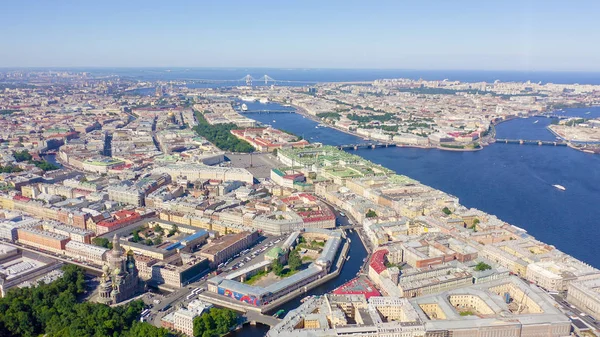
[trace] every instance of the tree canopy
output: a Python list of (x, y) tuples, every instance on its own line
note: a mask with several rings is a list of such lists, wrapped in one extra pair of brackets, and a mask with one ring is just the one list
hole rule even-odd
[(317, 113), (316, 116), (320, 118), (328, 118), (337, 119), (339, 120), (341, 116), (339, 113), (335, 112), (325, 112), (321, 113)]
[(382, 115), (370, 115), (360, 116), (356, 114), (352, 113), (353, 114), (348, 114), (346, 117), (351, 120), (356, 121), (360, 123), (367, 123), (373, 121), (378, 121), (383, 122), (391, 120), (394, 115), (390, 113), (386, 113)]
[(475, 267), (475, 270), (478, 271), (482, 271), (491, 269), (493, 268), (489, 265), (483, 262), (479, 262)]
[(302, 263), (302, 261), (299, 252), (295, 249), (290, 252), (290, 254), (288, 260), (288, 265), (291, 270), (294, 271), (301, 267)]
[(272, 265), (272, 270), (275, 275), (280, 276), (282, 272), (284, 267), (278, 259), (274, 261)]
[(22, 150), (24, 151), (15, 151), (13, 152), (13, 156), (17, 162), (19, 162), (28, 161), (32, 159), (32, 155), (26, 150)]
[(111, 249), (112, 249), (112, 243), (106, 238), (100, 237), (96, 237), (92, 239), (92, 244), (97, 246), (106, 248)]
[[(32, 160), (32, 156), (26, 149), (21, 151), (13, 151), (13, 156), (17, 162), (22, 162), (26, 161), (31, 164), (33, 164), (44, 171), (50, 171), (59, 169), (60, 167), (55, 164), (50, 163), (45, 161)], [(12, 171), (15, 172), (20, 172), (18, 171)]]
[(5, 166), (0, 166), (0, 173), (12, 173), (21, 172), (24, 170), (16, 166), (11, 165), (7, 165)]
[(60, 168), (58, 165), (45, 161), (36, 161), (30, 160), (29, 162), (39, 168), (46, 172), (47, 171), (51, 171), (56, 170)]
[(43, 335), (58, 337), (100, 336), (113, 337), (126, 337), (151, 336), (162, 337), (169, 336), (168, 332), (149, 325), (137, 326), (137, 319), (144, 306), (143, 301), (133, 301), (125, 305), (114, 308), (103, 304), (87, 302), (77, 303), (77, 297), (85, 292), (85, 282), (83, 270), (71, 264), (63, 267), (64, 275), (50, 284), (41, 284), (31, 288), (14, 288), (8, 291), (5, 297), (0, 299), (0, 336), (7, 337), (37, 337)]
[(163, 235), (165, 230), (159, 225), (161, 224), (156, 224), (153, 228), (154, 232), (158, 234), (159, 235)]
[(169, 231), (167, 236), (169, 237), (174, 235), (179, 232), (178, 226), (177, 225), (173, 225), (171, 229)]
[(129, 331), (125, 336), (128, 337), (164, 337), (175, 336), (170, 332), (166, 329), (162, 328), (157, 328), (150, 324), (145, 322), (141, 323), (142, 322), (135, 321)]
[(199, 337), (206, 337), (219, 336), (227, 333), (231, 329), (236, 326), (238, 316), (234, 311), (227, 309), (211, 308), (209, 312), (195, 318), (193, 322), (194, 326), (194, 336)]
[(374, 210), (370, 210), (366, 213), (366, 217), (369, 218), (377, 217), (378, 216), (376, 212)]
[(249, 153), (254, 151), (254, 148), (248, 142), (236, 138), (230, 131), (238, 128), (236, 125), (231, 123), (225, 124), (210, 125), (200, 112), (196, 112), (196, 118), (199, 124), (193, 128), (199, 135), (205, 138), (221, 150), (235, 152), (242, 152)]

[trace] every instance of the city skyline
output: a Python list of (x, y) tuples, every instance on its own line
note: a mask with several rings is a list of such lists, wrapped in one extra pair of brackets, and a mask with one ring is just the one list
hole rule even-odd
[(600, 2), (541, 0), (472, 1), (338, 0), (123, 1), (23, 0), (3, 3), (3, 32), (0, 36), (0, 304), (0, 336), (237, 337), (440, 337), (444, 336), (513, 337), (600, 336), (600, 208), (593, 206), (600, 194), (600, 106), (600, 48), (596, 43), (600, 28), (592, 23), (600, 12)]
[[(600, 198), (600, 175), (596, 174), (600, 151), (600, 83), (581, 83), (585, 73), (547, 75), (566, 83), (528, 81), (530, 73), (512, 72), (512, 81), (483, 81), (477, 71), (463, 81), (396, 77), (361, 80), (355, 76), (408, 73), (399, 71), (259, 71), (277, 78), (291, 72), (297, 80), (265, 83), (270, 78), (240, 79), (246, 71), (124, 70), (91, 71), (73, 68), (67, 71), (27, 70), (0, 71), (0, 178), (0, 307), (8, 308), (0, 318), (0, 336), (68, 335), (79, 336), (211, 336), (229, 331), (249, 337), (399, 336), (414, 337), (451, 335), (564, 337), (571, 331), (600, 330), (600, 277), (598, 247), (600, 232), (594, 229), (600, 210), (590, 205)], [(338, 82), (305, 83), (302, 76), (337, 76)], [(112, 324), (96, 324), (99, 317), (123, 317)], [(232, 80), (188, 79), (201, 74)], [(148, 290), (160, 286), (161, 296)], [(454, 72), (414, 71), (423, 74)], [(482, 78), (497, 77), (492, 70)]]
[(312, 2), (299, 4), (264, 1), (257, 3), (231, 2), (227, 4), (182, 2), (175, 4), (152, 2), (139, 2), (91, 4), (46, 3), (37, 1), (25, 1), (5, 6), (5, 27), (10, 33), (0, 38), (0, 43), (8, 47), (0, 51), (0, 67), (186, 67), (384, 69), (502, 70), (533, 71), (600, 71), (595, 61), (600, 57), (600, 49), (589, 43), (598, 35), (599, 29), (588, 24), (600, 8), (596, 2), (581, 1), (577, 7), (561, 2), (507, 2), (492, 4), (467, 1), (459, 5), (440, 2), (428, 5), (387, 2), (372, 4), (356, 2)]

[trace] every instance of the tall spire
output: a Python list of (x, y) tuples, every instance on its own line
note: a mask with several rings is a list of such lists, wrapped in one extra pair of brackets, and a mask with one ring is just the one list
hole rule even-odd
[(113, 255), (118, 254), (120, 255), (121, 253), (121, 249), (119, 237), (116, 233), (113, 237), (113, 242), (112, 240), (113, 246)]

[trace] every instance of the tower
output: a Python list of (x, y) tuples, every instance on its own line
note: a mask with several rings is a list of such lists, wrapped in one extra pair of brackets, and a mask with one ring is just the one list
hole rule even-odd
[(118, 269), (122, 271), (125, 270), (124, 266), (123, 253), (122, 249), (120, 245), (120, 240), (117, 234), (115, 234), (112, 241), (113, 247), (109, 254), (107, 256), (107, 261), (109, 265), (110, 270), (115, 271), (113, 270)]
[(137, 277), (138, 273), (138, 271), (135, 262), (134, 254), (132, 250), (131, 249), (127, 252), (126, 265), (126, 269), (128, 273), (133, 275)]
[(132, 297), (143, 288), (143, 283), (140, 282), (138, 271), (136, 267), (133, 250), (129, 250), (125, 256), (120, 244), (120, 240), (118, 236), (114, 235), (112, 240), (113, 246), (112, 250), (107, 255), (107, 264), (103, 266), (103, 272), (98, 290), (99, 302), (107, 304), (115, 304)]

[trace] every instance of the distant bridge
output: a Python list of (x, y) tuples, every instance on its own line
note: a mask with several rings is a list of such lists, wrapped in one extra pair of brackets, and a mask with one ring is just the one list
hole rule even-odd
[(369, 149), (381, 148), (394, 147), (398, 146), (394, 143), (362, 143), (360, 144), (359, 144), (338, 145), (337, 148), (341, 150), (348, 150)]
[(497, 140), (496, 138), (496, 143), (514, 144), (527, 145), (536, 145), (543, 146), (541, 145), (554, 146), (567, 146), (567, 143), (561, 140), (553, 141), (535, 140), (513, 139), (502, 139), (498, 138)]
[(228, 80), (220, 79), (190, 79), (189, 82), (202, 83), (230, 83), (233, 85), (237, 85), (244, 84), (250, 86), (254, 84), (260, 84), (264, 85), (281, 83), (282, 84), (290, 83), (309, 84), (315, 84), (319, 82), (315, 81), (310, 81), (288, 80), (281, 80), (275, 79), (266, 74), (259, 78), (255, 78), (248, 74), (240, 79), (232, 79)]
[(296, 111), (290, 110), (272, 110), (268, 109), (258, 110), (251, 110), (249, 109), (245, 111), (241, 110), (239, 110), (237, 111), (243, 114), (244, 113), (293, 113)]
[(562, 115), (554, 113), (549, 113), (545, 114), (541, 114), (535, 115), (532, 117), (545, 118), (552, 118), (565, 119), (580, 118), (582, 117), (572, 116)]

